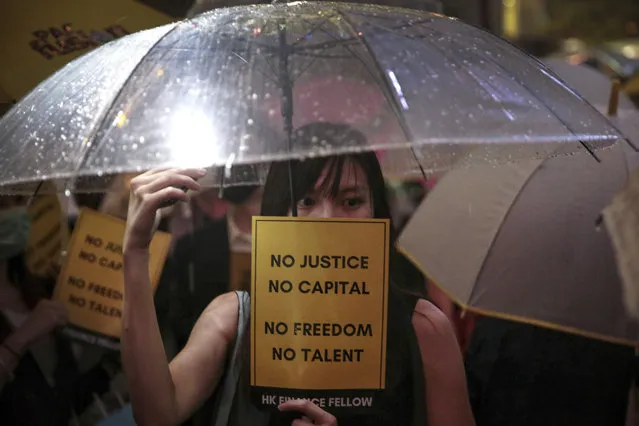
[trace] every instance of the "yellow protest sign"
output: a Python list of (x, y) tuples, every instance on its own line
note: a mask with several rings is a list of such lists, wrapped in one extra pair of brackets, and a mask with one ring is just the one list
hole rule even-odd
[(39, 83), (71, 60), (103, 44), (131, 33), (169, 23), (174, 19), (136, 0), (87, 1), (83, 0), (31, 0), (27, 2), (3, 0), (0, 4), (0, 42), (0, 86), (14, 100), (18, 100)]
[[(121, 332), (124, 287), (122, 265), (122, 247), (125, 228), (125, 221), (88, 209), (82, 209), (76, 223), (71, 239), (65, 264), (59, 278), (55, 293), (55, 298), (65, 303), (68, 311), (70, 327), (65, 332), (69, 335), (99, 345), (117, 349)], [(149, 269), (152, 287), (156, 287), (170, 246), (171, 234), (156, 232), (150, 246)]]
[(251, 327), (251, 384), (254, 401), (263, 407), (275, 407), (286, 397), (312, 397), (319, 406), (326, 408), (365, 406), (370, 399), (356, 396), (365, 394), (364, 390), (385, 389), (389, 250), (389, 220), (368, 220), (254, 217), (253, 224)]
[(52, 273), (59, 264), (61, 252), (68, 240), (68, 226), (67, 217), (63, 210), (58, 196), (54, 193), (36, 196), (33, 202), (28, 208), (28, 212), (31, 219), (31, 229), (25, 258), (28, 269), (35, 275), (44, 276)]

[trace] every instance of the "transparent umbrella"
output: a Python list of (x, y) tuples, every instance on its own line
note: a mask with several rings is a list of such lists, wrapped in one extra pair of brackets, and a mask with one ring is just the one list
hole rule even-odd
[[(620, 133), (587, 102), (561, 82), (547, 67), (500, 38), (457, 20), (426, 12), (360, 4), (312, 2), (293, 3), (225, 8), (205, 13), (188, 20), (136, 33), (109, 43), (73, 61), (29, 93), (0, 122), (0, 184), (5, 192), (31, 192), (39, 181), (58, 178), (70, 186), (76, 177), (139, 171), (150, 168), (172, 166), (224, 167), (227, 171), (237, 164), (249, 164), (365, 150), (385, 151), (381, 157), (388, 174), (423, 173), (476, 162), (508, 162), (583, 150), (593, 153), (618, 141)], [(294, 128), (311, 121), (339, 121), (359, 128), (369, 139), (364, 148), (343, 137), (338, 145), (317, 139), (311, 146), (293, 146), (288, 142)], [(86, 187), (74, 187), (74, 191), (99, 190), (99, 179), (84, 179)], [(212, 174), (211, 185), (220, 184), (226, 174)]]

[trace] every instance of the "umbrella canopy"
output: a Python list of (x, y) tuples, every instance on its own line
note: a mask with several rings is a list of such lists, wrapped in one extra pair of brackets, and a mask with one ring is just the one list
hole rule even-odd
[[(443, 6), (441, 0), (384, 0), (375, 2), (363, 1), (353, 1), (353, 3), (368, 3), (383, 4), (388, 6), (405, 7), (439, 13), (443, 13)], [(256, 4), (255, 0), (195, 0), (187, 13), (188, 18), (196, 15), (216, 8), (232, 6)]]
[(477, 312), (546, 326), (612, 341), (629, 343), (638, 339), (637, 323), (628, 317), (624, 308), (623, 289), (615, 263), (611, 242), (604, 228), (594, 226), (602, 210), (626, 181), (629, 174), (623, 148), (617, 146), (602, 153), (602, 163), (594, 163), (585, 155), (531, 161), (517, 165), (494, 167), (482, 166), (451, 171), (444, 176), (420, 206), (401, 235), (399, 244), (423, 269), (428, 276), (462, 306)]
[[(621, 136), (594, 108), (556, 78), (546, 66), (499, 38), (454, 19), (426, 12), (347, 3), (303, 2), (219, 9), (176, 24), (167, 25), (117, 39), (73, 61), (30, 93), (0, 121), (0, 185), (18, 185), (46, 179), (71, 179), (76, 176), (135, 171), (164, 166), (224, 166), (371, 150), (408, 150), (408, 162), (390, 155), (383, 160), (402, 170), (437, 170), (468, 162), (505, 162), (578, 150), (583, 146), (591, 150), (612, 144)], [(320, 140), (310, 146), (290, 146), (286, 143), (294, 124), (325, 120), (325, 112), (336, 107), (332, 102), (322, 105), (306, 93), (319, 79), (335, 83), (322, 86), (343, 96), (343, 122), (368, 129), (369, 146), (360, 146), (343, 139), (337, 147)], [(338, 82), (348, 78), (377, 91), (383, 106), (364, 104)], [(273, 137), (265, 134), (276, 118), (282, 124)], [(379, 127), (382, 137), (370, 137)]]

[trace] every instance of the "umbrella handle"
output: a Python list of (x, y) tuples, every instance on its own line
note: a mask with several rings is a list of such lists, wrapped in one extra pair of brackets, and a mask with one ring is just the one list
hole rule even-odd
[(621, 84), (619, 80), (615, 79), (612, 83), (611, 91), (609, 99), (608, 108), (608, 116), (613, 117), (617, 115), (619, 100), (619, 96)]

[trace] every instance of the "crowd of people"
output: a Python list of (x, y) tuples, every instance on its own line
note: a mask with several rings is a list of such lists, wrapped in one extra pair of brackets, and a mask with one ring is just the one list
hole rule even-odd
[[(392, 184), (385, 180), (375, 153), (360, 153), (272, 164), (264, 186), (242, 186), (219, 189), (203, 189), (198, 182), (206, 170), (153, 170), (137, 176), (114, 176), (106, 194), (78, 195), (75, 203), (128, 221), (123, 245), (125, 294), (122, 345), (119, 353), (72, 341), (57, 331), (68, 320), (62, 303), (51, 300), (56, 277), (35, 277), (25, 268), (24, 255), (30, 229), (25, 197), (0, 196), (0, 423), (10, 425), (47, 425), (94, 424), (96, 419), (84, 413), (93, 410), (104, 411), (104, 396), (116, 388), (123, 399), (130, 399), (138, 425), (211, 425), (225, 408), (228, 425), (456, 425), (625, 425), (630, 393), (634, 378), (634, 348), (599, 341), (521, 323), (492, 318), (477, 318), (456, 306), (391, 244), (387, 385), (374, 413), (336, 416), (309, 401), (289, 401), (279, 406), (279, 413), (266, 414), (254, 408), (247, 396), (247, 369), (240, 369), (238, 389), (228, 388), (226, 379), (230, 366), (244, 363), (243, 351), (231, 351), (237, 340), (240, 348), (245, 347), (246, 325), (242, 314), (250, 304), (251, 217), (256, 215), (288, 216), (293, 205), (301, 217), (391, 218), (395, 223), (391, 236), (392, 241), (417, 205), (426, 197), (430, 180)], [(174, 243), (155, 294), (150, 284), (148, 247), (156, 229), (174, 232)], [(330, 139), (336, 132), (364, 144), (364, 135), (342, 124), (312, 123), (295, 133), (295, 144), (309, 144), (313, 138)], [(288, 190), (291, 176), (295, 183), (293, 194)], [(74, 226), (76, 216), (69, 214), (69, 225)], [(220, 401), (232, 401), (227, 408)], [(179, 201), (167, 210), (166, 204)], [(163, 212), (158, 225), (157, 212)]]

